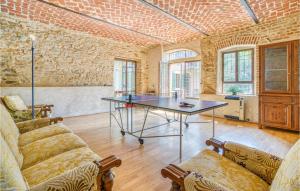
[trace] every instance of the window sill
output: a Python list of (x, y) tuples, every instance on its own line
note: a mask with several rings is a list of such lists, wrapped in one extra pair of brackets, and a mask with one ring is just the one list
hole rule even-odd
[[(259, 95), (253, 94), (239, 94), (235, 96), (248, 97), (256, 97)], [(229, 96), (233, 94), (217, 94), (215, 95), (224, 96)]]

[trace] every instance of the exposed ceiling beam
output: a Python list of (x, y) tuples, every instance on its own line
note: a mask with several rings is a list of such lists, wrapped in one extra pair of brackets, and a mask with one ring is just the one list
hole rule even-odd
[(170, 13), (164, 10), (157, 6), (150, 3), (145, 0), (137, 0), (142, 3), (143, 3), (143, 4), (148, 6), (163, 13), (165, 15), (181, 24), (190, 29), (192, 29), (192, 30), (202, 34), (206, 36), (210, 36), (207, 33), (201, 30), (186, 22), (177, 17)]
[(259, 21), (251, 7), (247, 0), (240, 0), (241, 3), (244, 7), (248, 14), (253, 20), (257, 25), (259, 23)]
[(71, 12), (78, 15), (97, 21), (113, 26), (133, 33), (139, 34), (146, 37), (154, 39), (161, 42), (170, 43), (174, 43), (155, 36), (150, 35), (137, 31), (131, 29), (114, 23), (98, 18), (82, 13), (76, 11), (65, 7), (60, 6), (56, 4), (43, 0), (36, 0), (39, 2), (44, 3), (57, 8), (62, 9), (66, 11)]

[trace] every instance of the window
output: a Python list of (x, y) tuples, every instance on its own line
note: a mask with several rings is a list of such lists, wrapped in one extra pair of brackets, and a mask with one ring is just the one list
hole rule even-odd
[(231, 92), (237, 91), (242, 94), (254, 94), (253, 71), (253, 49), (249, 49), (247, 50), (241, 50), (228, 52), (224, 52), (222, 57), (223, 63), (223, 67), (222, 65), (223, 71), (223, 84), (222, 88), (224, 94), (233, 93)]
[(164, 53), (163, 60), (160, 64), (160, 94), (164, 96), (169, 96), (176, 92), (179, 96), (188, 97), (199, 97), (200, 93), (201, 65), (201, 61), (188, 61), (184, 62), (184, 61), (176, 63), (169, 63), (169, 61), (180, 59), (195, 57), (199, 54), (195, 51), (189, 50), (176, 50), (176, 51)]
[(114, 89), (116, 94), (134, 94), (135, 92), (135, 72), (136, 64), (134, 61), (126, 60), (121, 60), (119, 59), (114, 61)]
[(199, 97), (200, 93), (200, 61), (195, 61), (191, 62), (177, 63), (170, 64), (170, 75), (169, 73), (170, 79), (169, 83), (170, 90), (169, 95), (172, 95), (176, 91), (179, 96), (188, 97)]
[(182, 59), (187, 58), (195, 57), (199, 54), (197, 52), (190, 50), (178, 50), (176, 51), (175, 51), (167, 53), (164, 54), (163, 61), (166, 62), (178, 59)]

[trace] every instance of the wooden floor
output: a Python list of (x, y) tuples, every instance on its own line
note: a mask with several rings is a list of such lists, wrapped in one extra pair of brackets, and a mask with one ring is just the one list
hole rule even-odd
[[(137, 139), (129, 135), (121, 136), (119, 127), (113, 122), (113, 127), (110, 131), (109, 124), (109, 115), (105, 113), (95, 115), (65, 118), (64, 123), (70, 127), (75, 133), (87, 142), (91, 149), (98, 153), (102, 158), (114, 154), (122, 159), (122, 166), (115, 169), (116, 177), (114, 187), (114, 191), (160, 191), (169, 190), (170, 186), (169, 180), (162, 178), (160, 174), (161, 169), (170, 163), (179, 164), (179, 137), (145, 139), (144, 145), (140, 145)], [(299, 137), (297, 133), (283, 131), (272, 129), (258, 129), (255, 124), (230, 121), (223, 119), (217, 119), (216, 137), (222, 140), (229, 140), (248, 145), (277, 155), (281, 157), (285, 156), (288, 150)], [(191, 124), (189, 128), (184, 128), (183, 147), (183, 160), (187, 160), (200, 151), (206, 148), (205, 141), (212, 136), (212, 131), (211, 124), (207, 123), (200, 124)], [(149, 130), (147, 134), (177, 133), (179, 130), (178, 123), (172, 123), (171, 125)], [(157, 116), (150, 115), (147, 125), (165, 123), (164, 119)], [(135, 125), (140, 127), (143, 120), (143, 111), (140, 110), (136, 112)], [(197, 115), (191, 117), (191, 120), (211, 120), (207, 117), (200, 117)]]

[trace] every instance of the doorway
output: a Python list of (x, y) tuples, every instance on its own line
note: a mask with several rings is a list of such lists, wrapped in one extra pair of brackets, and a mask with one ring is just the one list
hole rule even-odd
[(114, 90), (116, 95), (120, 95), (135, 94), (136, 80), (136, 63), (133, 61), (127, 60), (123, 60), (119, 59), (114, 61)]
[(200, 61), (191, 61), (193, 62), (174, 63), (169, 65), (169, 88), (170, 86), (169, 92), (170, 96), (174, 95), (175, 91), (179, 97), (185, 97), (198, 98), (200, 94), (201, 76), (201, 72)]

